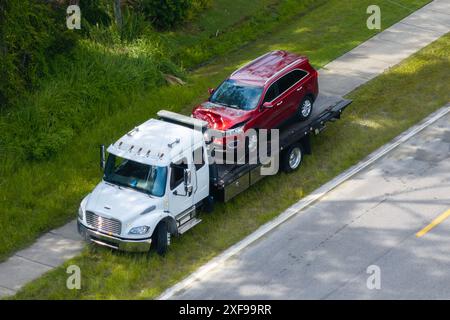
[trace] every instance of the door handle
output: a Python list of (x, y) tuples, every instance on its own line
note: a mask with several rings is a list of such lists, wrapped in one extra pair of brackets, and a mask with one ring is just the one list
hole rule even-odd
[(296, 91), (300, 91), (304, 88), (302, 86), (298, 88), (297, 87)]
[(281, 101), (277, 103), (276, 106), (280, 106), (283, 102), (284, 101)]

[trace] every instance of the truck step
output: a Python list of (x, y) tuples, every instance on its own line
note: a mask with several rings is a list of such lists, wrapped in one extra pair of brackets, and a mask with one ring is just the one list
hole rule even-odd
[(178, 230), (179, 234), (183, 234), (187, 231), (201, 222), (202, 220), (198, 218), (194, 218), (192, 219), (180, 226)]

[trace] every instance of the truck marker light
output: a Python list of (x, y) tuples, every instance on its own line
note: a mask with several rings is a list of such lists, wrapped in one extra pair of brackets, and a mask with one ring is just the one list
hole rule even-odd
[(132, 136), (133, 134), (134, 133), (139, 131), (139, 127), (135, 127), (135, 128), (128, 132), (127, 135), (128, 136)]

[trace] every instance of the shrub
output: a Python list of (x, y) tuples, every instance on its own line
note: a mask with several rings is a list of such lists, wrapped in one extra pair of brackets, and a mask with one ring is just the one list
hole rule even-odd
[(31, 0), (1, 0), (0, 5), (0, 73), (2, 81), (0, 83), (0, 108), (15, 99), (26, 90), (35, 86), (38, 78), (47, 72), (49, 62), (55, 54), (63, 52), (72, 48), (76, 39), (75, 32), (67, 30), (64, 22), (65, 12), (62, 6), (41, 1)]
[(183, 22), (188, 16), (192, 5), (191, 1), (187, 0), (138, 0), (135, 7), (143, 13), (147, 19), (151, 22), (153, 26), (159, 29), (166, 29), (173, 28), (177, 24)]
[(57, 56), (52, 64), (54, 70), (51, 76), (41, 80), (39, 90), (25, 94), (19, 103), (15, 104), (14, 109), (0, 118), (0, 131), (4, 133), (0, 139), (0, 148), (17, 160), (46, 160), (61, 150), (83, 130), (122, 108), (132, 107), (133, 102), (128, 99), (136, 92), (143, 92), (164, 85), (163, 72), (182, 76), (179, 70), (165, 55), (166, 50), (156, 37), (137, 40), (125, 47), (119, 45), (112, 47), (100, 45), (89, 40), (81, 40), (70, 56), (64, 55)]
[(112, 18), (110, 14), (109, 9), (107, 4), (108, 0), (92, 0), (81, 0), (79, 4), (82, 15), (82, 19), (86, 21), (92, 25), (97, 25), (108, 26), (112, 23)]

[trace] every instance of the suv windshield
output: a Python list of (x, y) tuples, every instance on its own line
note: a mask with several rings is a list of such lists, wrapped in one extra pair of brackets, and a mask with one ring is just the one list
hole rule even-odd
[(156, 196), (160, 197), (164, 195), (167, 175), (167, 168), (163, 167), (148, 165), (119, 157), (113, 154), (109, 154), (108, 159), (106, 163), (104, 175), (104, 180), (110, 183), (131, 188)]
[(239, 83), (235, 80), (231, 80), (229, 79), (224, 82), (218, 87), (210, 98), (210, 102), (228, 106), (245, 110), (251, 110), (257, 107), (258, 102), (262, 93), (263, 89), (262, 87), (255, 86)]

